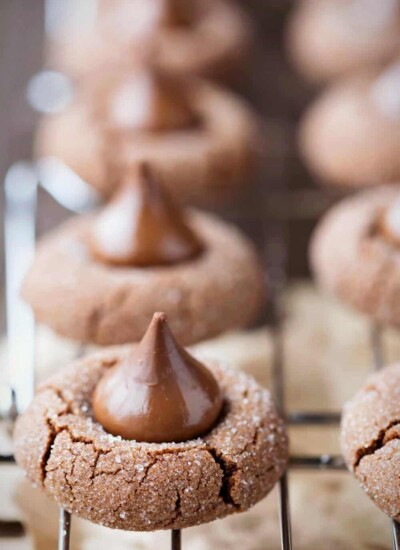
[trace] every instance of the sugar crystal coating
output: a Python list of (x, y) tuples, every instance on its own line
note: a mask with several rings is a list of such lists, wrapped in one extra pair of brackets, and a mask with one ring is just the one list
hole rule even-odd
[(363, 488), (378, 507), (390, 516), (398, 520), (400, 519), (400, 487), (399, 483), (400, 469), (400, 365), (396, 364), (370, 376), (364, 385), (346, 405), (343, 415), (341, 433), (341, 442), (343, 454), (347, 464)]
[(120, 268), (103, 264), (92, 257), (85, 243), (85, 236), (92, 219), (91, 215), (74, 218), (45, 237), (38, 246), (35, 260), (24, 281), (22, 292), (24, 297), (32, 305), (37, 321), (49, 326), (56, 332), (72, 339), (104, 345), (115, 345), (138, 341), (143, 335), (155, 311), (163, 311), (169, 316), (171, 329), (180, 343), (189, 344), (214, 336), (228, 330), (245, 326), (254, 320), (262, 307), (265, 290), (263, 271), (252, 243), (234, 227), (222, 222), (211, 215), (189, 211), (188, 222), (204, 245), (203, 253), (189, 260), (171, 266), (133, 267)]
[(60, 371), (41, 387), (29, 409), (18, 419), (15, 432), (15, 452), (18, 463), (25, 469), (30, 480), (40, 486), (61, 505), (79, 516), (109, 527), (130, 530), (145, 530), (181, 528), (206, 522), (248, 509), (268, 493), (284, 471), (288, 456), (288, 444), (284, 424), (277, 414), (269, 393), (249, 377), (218, 365), (207, 362), (223, 389), (226, 403), (223, 416), (215, 427), (203, 437), (181, 443), (151, 444), (125, 440), (107, 433), (92, 418), (90, 409), (87, 413), (82, 413), (82, 403), (90, 403), (93, 390), (102, 374), (128, 353), (128, 348), (113, 348), (79, 361)]

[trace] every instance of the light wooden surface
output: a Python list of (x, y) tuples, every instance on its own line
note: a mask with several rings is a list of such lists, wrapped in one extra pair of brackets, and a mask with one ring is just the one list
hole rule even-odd
[[(369, 347), (369, 326), (366, 320), (350, 312), (332, 300), (321, 295), (309, 283), (293, 285), (285, 297), (289, 315), (285, 330), (286, 390), (287, 403), (290, 410), (339, 410), (372, 370), (372, 359)], [(289, 473), (294, 542), (296, 550), (387, 550), (391, 549), (390, 522), (370, 501), (347, 472), (326, 473), (297, 471)], [(214, 550), (219, 547), (241, 548), (245, 550), (280, 549), (277, 516), (277, 496), (274, 492), (249, 512), (183, 532), (185, 547), (194, 550)], [(250, 373), (263, 384), (270, 385), (272, 342), (268, 329), (263, 328), (249, 333), (233, 334), (196, 346), (204, 357), (211, 356)], [(168, 533), (161, 532), (148, 534), (125, 533), (94, 526), (82, 520), (73, 519), (73, 550), (99, 550), (113, 548), (120, 550), (143, 550), (168, 547)], [(12, 502), (28, 525), (36, 543), (35, 550), (54, 549), (57, 526), (57, 509), (51, 502), (21, 479), (13, 488)], [(290, 429), (292, 453), (339, 453), (337, 428)], [(68, 350), (65, 343), (43, 331), (39, 337), (41, 341), (39, 353), (42, 377), (64, 363)], [(389, 330), (385, 335), (385, 346), (389, 362), (400, 355), (400, 337)], [(2, 550), (13, 550), (13, 546), (5, 546), (1, 543)]]

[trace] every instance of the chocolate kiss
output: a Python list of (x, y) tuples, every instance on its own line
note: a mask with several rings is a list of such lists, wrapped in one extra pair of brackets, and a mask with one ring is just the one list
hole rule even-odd
[(110, 433), (125, 439), (156, 443), (185, 441), (199, 436), (209, 431), (215, 424), (220, 414), (223, 402), (222, 393), (218, 384), (212, 373), (178, 344), (170, 330), (165, 313), (156, 313), (145, 335), (136, 349), (121, 363), (113, 367), (100, 379), (93, 396), (93, 408), (95, 419)]
[(94, 220), (90, 229), (88, 240), (89, 249), (94, 257), (103, 262), (121, 266), (138, 266), (143, 267), (173, 264), (187, 260), (199, 254), (202, 249), (201, 243), (186, 223), (182, 213), (154, 178), (145, 164), (141, 164), (137, 167), (136, 171), (122, 186), (113, 199)]
[(400, 247), (400, 197), (396, 200), (395, 200), (391, 206), (383, 212), (379, 219), (378, 224), (378, 229), (383, 237), (393, 245)]
[(139, 68), (119, 85), (110, 97), (106, 111), (107, 124), (112, 128), (127, 131), (161, 131), (181, 129), (193, 126), (196, 122), (197, 117), (190, 103), (188, 91), (179, 78), (165, 74), (154, 66)]

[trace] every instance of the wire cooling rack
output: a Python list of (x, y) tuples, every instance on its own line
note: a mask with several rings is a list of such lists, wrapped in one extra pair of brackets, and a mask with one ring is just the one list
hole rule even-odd
[[(4, 186), (5, 200), (5, 255), (8, 353), (10, 387), (1, 388), (0, 417), (8, 426), (10, 433), (18, 411), (22, 412), (32, 398), (34, 386), (35, 358), (35, 322), (30, 311), (19, 298), (19, 286), (34, 251), (36, 222), (36, 208), (39, 184), (45, 187), (45, 182), (40, 182), (35, 167), (26, 163), (19, 163), (9, 169)], [(337, 197), (309, 189), (290, 191), (283, 189), (286, 177), (277, 176), (277, 189), (272, 184), (267, 200), (277, 214), (281, 208), (286, 212), (282, 217), (276, 216), (273, 222), (264, 220), (267, 208), (261, 199), (258, 204), (261, 210), (258, 214), (263, 226), (265, 261), (268, 267), (269, 293), (271, 298), (273, 342), (272, 389), (277, 406), (289, 425), (320, 426), (339, 425), (341, 412), (317, 412), (298, 411), (287, 414), (285, 408), (285, 379), (284, 314), (281, 297), (287, 287), (286, 272), (286, 260), (288, 249), (287, 216), (296, 209), (300, 198), (307, 216), (315, 213), (313, 204), (318, 204), (318, 211), (331, 203)], [(292, 540), (290, 513), (290, 469), (323, 470), (346, 470), (344, 460), (340, 455), (323, 454), (308, 456), (291, 454), (287, 470), (279, 481), (279, 525), (282, 550), (291, 550), (296, 547), (296, 540)], [(370, 339), (372, 363), (375, 369), (381, 369), (384, 363), (381, 327), (372, 326)], [(72, 515), (62, 507), (59, 517), (59, 550), (69, 550), (72, 524)], [(23, 532), (23, 526), (17, 521), (4, 521), (0, 520), (0, 538), (4, 533), (8, 536), (19, 535)], [(182, 534), (180, 530), (171, 530), (170, 550), (182, 550)], [(400, 528), (398, 523), (392, 521), (393, 550), (400, 550)], [(0, 454), (0, 465), (15, 462), (12, 453)]]
[[(8, 364), (13, 366), (9, 372), (10, 386), (8, 390), (7, 409), (3, 414), (3, 419), (12, 424), (16, 417), (16, 413), (24, 410), (32, 397), (34, 385), (35, 355), (34, 351), (35, 323), (30, 311), (19, 298), (19, 286), (34, 251), (38, 181), (34, 167), (25, 163), (18, 163), (8, 171), (4, 188), (5, 194), (5, 252), (8, 352)], [(284, 313), (281, 303), (281, 296), (286, 287), (286, 237), (285, 222), (267, 223), (264, 229), (265, 254), (269, 269), (269, 283), (272, 307), (273, 354), (272, 387), (278, 408), (289, 424), (321, 426), (336, 425), (340, 422), (340, 413), (310, 413), (306, 411), (293, 412), (287, 415), (285, 411), (285, 392)], [(291, 550), (296, 547), (292, 537), (289, 496), (289, 469), (328, 470), (345, 470), (344, 459), (339, 455), (324, 454), (312, 456), (291, 455), (289, 466), (279, 482), (279, 501), (281, 546), (282, 550)], [(372, 364), (376, 370), (384, 366), (384, 356), (381, 327), (373, 325), (370, 337)], [(72, 516), (67, 510), (60, 508), (58, 550), (69, 550), (72, 524)], [(22, 533), (19, 522), (0, 522), (0, 535), (6, 530), (8, 536)], [(181, 530), (171, 530), (171, 550), (182, 550)], [(393, 550), (400, 550), (400, 525), (393, 520)], [(0, 455), (0, 463), (14, 463), (12, 453)]]
[[(283, 341), (284, 325), (284, 314), (280, 297), (286, 286), (285, 253), (287, 249), (287, 232), (284, 227), (284, 222), (277, 222), (277, 227), (272, 233), (274, 253), (266, 254), (271, 267), (270, 271), (273, 275), (271, 283), (272, 299), (275, 314), (273, 318), (274, 335), (273, 366), (273, 389), (276, 402), (288, 424), (308, 426), (317, 426), (340, 425), (341, 412), (316, 412), (298, 411), (285, 415), (285, 379), (284, 372), (285, 366)], [(281, 544), (282, 550), (292, 550), (295, 546), (292, 541), (288, 481), (288, 470), (293, 469), (322, 470), (346, 470), (346, 466), (342, 455), (323, 454), (314, 456), (296, 455), (290, 455), (288, 469), (280, 481), (280, 518)], [(378, 371), (385, 366), (382, 327), (376, 324), (371, 324), (370, 337), (370, 344), (373, 368)], [(400, 524), (393, 520), (392, 525), (393, 550), (400, 550)], [(268, 238), (264, 238), (267, 246), (268, 246)]]

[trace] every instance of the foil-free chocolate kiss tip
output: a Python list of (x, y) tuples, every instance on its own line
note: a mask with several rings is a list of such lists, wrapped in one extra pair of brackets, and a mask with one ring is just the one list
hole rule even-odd
[(211, 430), (217, 421), (223, 407), (223, 395), (218, 383), (209, 369), (193, 357), (176, 341), (169, 328), (166, 315), (162, 313), (155, 313), (146, 333), (139, 345), (130, 353), (124, 361), (111, 368), (100, 380), (95, 390), (93, 398), (93, 409), (96, 420), (110, 433), (125, 439), (153, 443), (186, 441), (197, 437)]
[(201, 242), (186, 222), (182, 211), (172, 200), (156, 179), (149, 168), (145, 163), (140, 163), (121, 186), (112, 200), (94, 219), (90, 228), (87, 241), (91, 253), (98, 261), (119, 266), (148, 267), (175, 264), (195, 257), (203, 251)]

